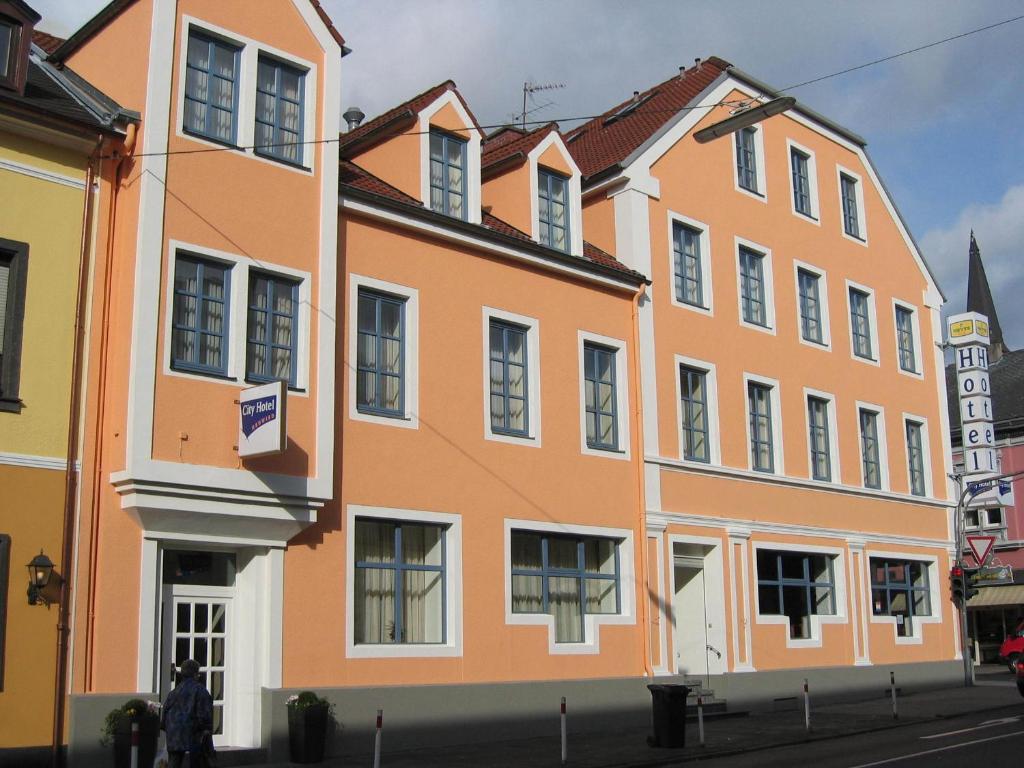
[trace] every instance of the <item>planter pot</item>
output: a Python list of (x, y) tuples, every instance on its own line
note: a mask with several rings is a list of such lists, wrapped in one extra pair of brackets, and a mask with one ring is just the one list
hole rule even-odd
[[(159, 720), (155, 717), (139, 719), (139, 751), (138, 768), (152, 768), (156, 754), (159, 731)], [(130, 768), (131, 762), (131, 729), (132, 719), (126, 716), (119, 719), (113, 735), (114, 768)]]
[(328, 705), (316, 705), (301, 709), (294, 707), (288, 707), (288, 717), (290, 761), (301, 764), (322, 762), (324, 756), (328, 719)]

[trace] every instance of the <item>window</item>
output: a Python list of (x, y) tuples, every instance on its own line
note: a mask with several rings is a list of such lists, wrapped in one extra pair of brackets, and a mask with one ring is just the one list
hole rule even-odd
[(812, 479), (831, 482), (832, 476), (831, 461), (829, 419), (829, 401), (816, 397), (809, 397), (807, 401), (811, 471)]
[(588, 448), (604, 450), (618, 450), (619, 444), (618, 436), (617, 391), (615, 350), (587, 342), (583, 347), (584, 365), (584, 391), (586, 422), (586, 440)]
[(872, 334), (870, 316), (870, 297), (868, 293), (852, 287), (849, 290), (850, 313), (853, 354), (858, 357), (869, 360), (874, 360)]
[(820, 276), (804, 269), (798, 269), (799, 308), (801, 329), (801, 336), (805, 340), (820, 344), (824, 343), (821, 306), (819, 296), (819, 288)]
[(900, 370), (916, 373), (916, 361), (913, 326), (913, 311), (904, 307), (897, 305), (895, 309), (895, 318)]
[(490, 370), (490, 400), (491, 428), (494, 432), (523, 436), (528, 435), (529, 413), (529, 391), (527, 343), (527, 329), (491, 319), (489, 328)]
[(179, 254), (175, 263), (172, 338), (172, 367), (195, 372), (226, 375), (228, 359), (228, 307), (230, 267), (222, 263)]
[(570, 244), (569, 233), (568, 182), (566, 178), (540, 169), (538, 173), (539, 217), (539, 238), (541, 244), (568, 253)]
[(701, 231), (674, 221), (673, 229), (674, 280), (675, 296), (678, 301), (690, 305), (705, 308), (701, 256)]
[(460, 219), (466, 219), (467, 210), (464, 203), (466, 192), (466, 142), (449, 135), (437, 132), (430, 132), (430, 204), (431, 210)]
[(10, 560), (11, 542), (10, 535), (0, 534), (0, 692), (4, 691), (4, 677), (5, 639), (7, 620), (8, 577)]
[(809, 155), (791, 146), (790, 153), (794, 210), (813, 219), (811, 189), (809, 171)]
[(808, 639), (812, 637), (810, 616), (819, 615), (836, 615), (836, 610), (832, 555), (767, 550), (759, 549), (757, 554), (758, 598), (758, 610), (761, 615), (787, 616), (789, 625), (789, 637), (793, 639)]
[(588, 614), (619, 614), (621, 610), (619, 579), (619, 541), (611, 538), (565, 536), (513, 530), (511, 534), (511, 596), (513, 613), (546, 614), (554, 617), (556, 643), (580, 643), (586, 641), (584, 616)]
[(275, 60), (260, 55), (258, 62), (257, 72), (255, 134), (255, 151), (259, 154), (299, 165), (303, 163), (303, 150), (304, 72)]
[(360, 289), (358, 293), (358, 331), (356, 401), (358, 410), (389, 416), (404, 416), (404, 377), (405, 299)]
[(298, 282), (257, 272), (251, 272), (249, 280), (248, 313), (248, 325), (246, 378), (255, 381), (271, 381), (283, 379), (292, 387), (296, 386), (297, 356), (297, 340)]
[(931, 599), (927, 563), (907, 560), (870, 558), (873, 614), (877, 616), (891, 616), (896, 618), (897, 636), (911, 638), (914, 634), (913, 623), (914, 617), (931, 616)]
[(965, 528), (980, 528), (979, 517), (979, 510), (965, 510)]
[(858, 211), (858, 197), (857, 180), (851, 176), (840, 172), (840, 183), (844, 231), (847, 235), (862, 240)]
[(774, 452), (771, 396), (772, 398), (772, 387), (754, 382), (748, 382), (748, 404), (751, 462), (752, 468), (757, 471), (774, 472)]
[(749, 127), (736, 131), (735, 148), (736, 153), (737, 181), (740, 187), (759, 195), (757, 168), (756, 137), (757, 129)]
[(763, 260), (764, 256), (745, 247), (741, 246), (739, 252), (740, 286), (742, 313), (742, 317), (745, 322), (755, 325), (764, 327), (768, 326)]
[(239, 49), (190, 30), (186, 59), (186, 73), (184, 115), (184, 131), (233, 145), (236, 141), (236, 119), (238, 112)]
[(865, 487), (877, 489), (882, 488), (881, 475), (881, 460), (878, 427), (878, 413), (862, 407), (859, 412), (863, 480)]
[(0, 80), (8, 80), (13, 73), (14, 65), (13, 61), (18, 45), (18, 34), (20, 28), (4, 19), (0, 18)]
[(910, 493), (917, 496), (922, 496), (926, 495), (925, 475), (923, 449), (922, 424), (907, 419), (906, 424), (906, 440), (908, 463)]
[(425, 644), (446, 642), (445, 602), (446, 578), (446, 526), (357, 518), (355, 522), (354, 577), (354, 644)]
[(680, 365), (680, 391), (683, 444), (683, 457), (688, 460), (710, 462), (710, 454), (708, 438), (708, 413), (707, 380), (706, 372)]
[(27, 278), (28, 244), (0, 238), (0, 411), (20, 412), (22, 405), (19, 394), (20, 388), (20, 368), (24, 315), (25, 294)]

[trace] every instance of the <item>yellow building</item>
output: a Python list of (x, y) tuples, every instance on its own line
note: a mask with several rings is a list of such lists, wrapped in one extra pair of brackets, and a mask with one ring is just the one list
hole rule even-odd
[[(59, 70), (46, 62), (47, 49), (60, 41), (33, 30), (40, 16), (20, 0), (0, 0), (0, 765), (49, 764), (53, 743), (62, 743), (64, 697), (55, 695), (68, 671), (57, 663), (67, 642), (67, 595), (61, 587), (74, 553), (66, 522), (74, 519), (77, 473), (68, 471), (75, 465), (80, 436), (68, 425), (77, 423), (78, 392), (84, 353), (75, 320), (87, 291), (95, 256), (91, 245), (106, 204), (101, 192), (103, 159), (121, 146), (137, 116), (124, 111), (69, 70)], [(25, 566), (42, 553), (55, 565), (47, 586), (28, 596), (29, 576)]]

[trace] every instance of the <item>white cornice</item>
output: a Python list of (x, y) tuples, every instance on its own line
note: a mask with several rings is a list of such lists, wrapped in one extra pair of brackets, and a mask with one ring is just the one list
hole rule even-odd
[[(67, 460), (63, 458), (0, 452), (0, 464), (4, 465), (63, 471), (67, 469)], [(76, 471), (80, 469), (80, 464), (76, 463), (75, 467)]]

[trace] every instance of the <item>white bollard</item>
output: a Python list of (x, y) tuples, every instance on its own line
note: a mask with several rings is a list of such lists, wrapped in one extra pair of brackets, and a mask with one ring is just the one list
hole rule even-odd
[(131, 724), (131, 739), (130, 764), (131, 768), (138, 768), (139, 764), (139, 744), (140, 740), (139, 733), (139, 723), (133, 721)]
[(561, 765), (565, 766), (567, 763), (567, 741), (566, 718), (566, 698), (562, 696), (560, 706), (561, 747)]
[(810, 712), (809, 689), (808, 680), (806, 677), (803, 684), (804, 699), (805, 729), (809, 733), (811, 729), (810, 722)]
[(382, 708), (377, 710), (376, 727), (373, 761), (373, 768), (380, 768), (381, 743), (382, 737), (382, 726), (383, 712)]
[(890, 684), (892, 708), (893, 719), (898, 720), (897, 699), (897, 695), (895, 683), (894, 671), (890, 671)]
[(703, 710), (702, 695), (698, 694), (697, 701), (698, 723), (699, 744), (703, 747), (705, 743), (704, 725)]

